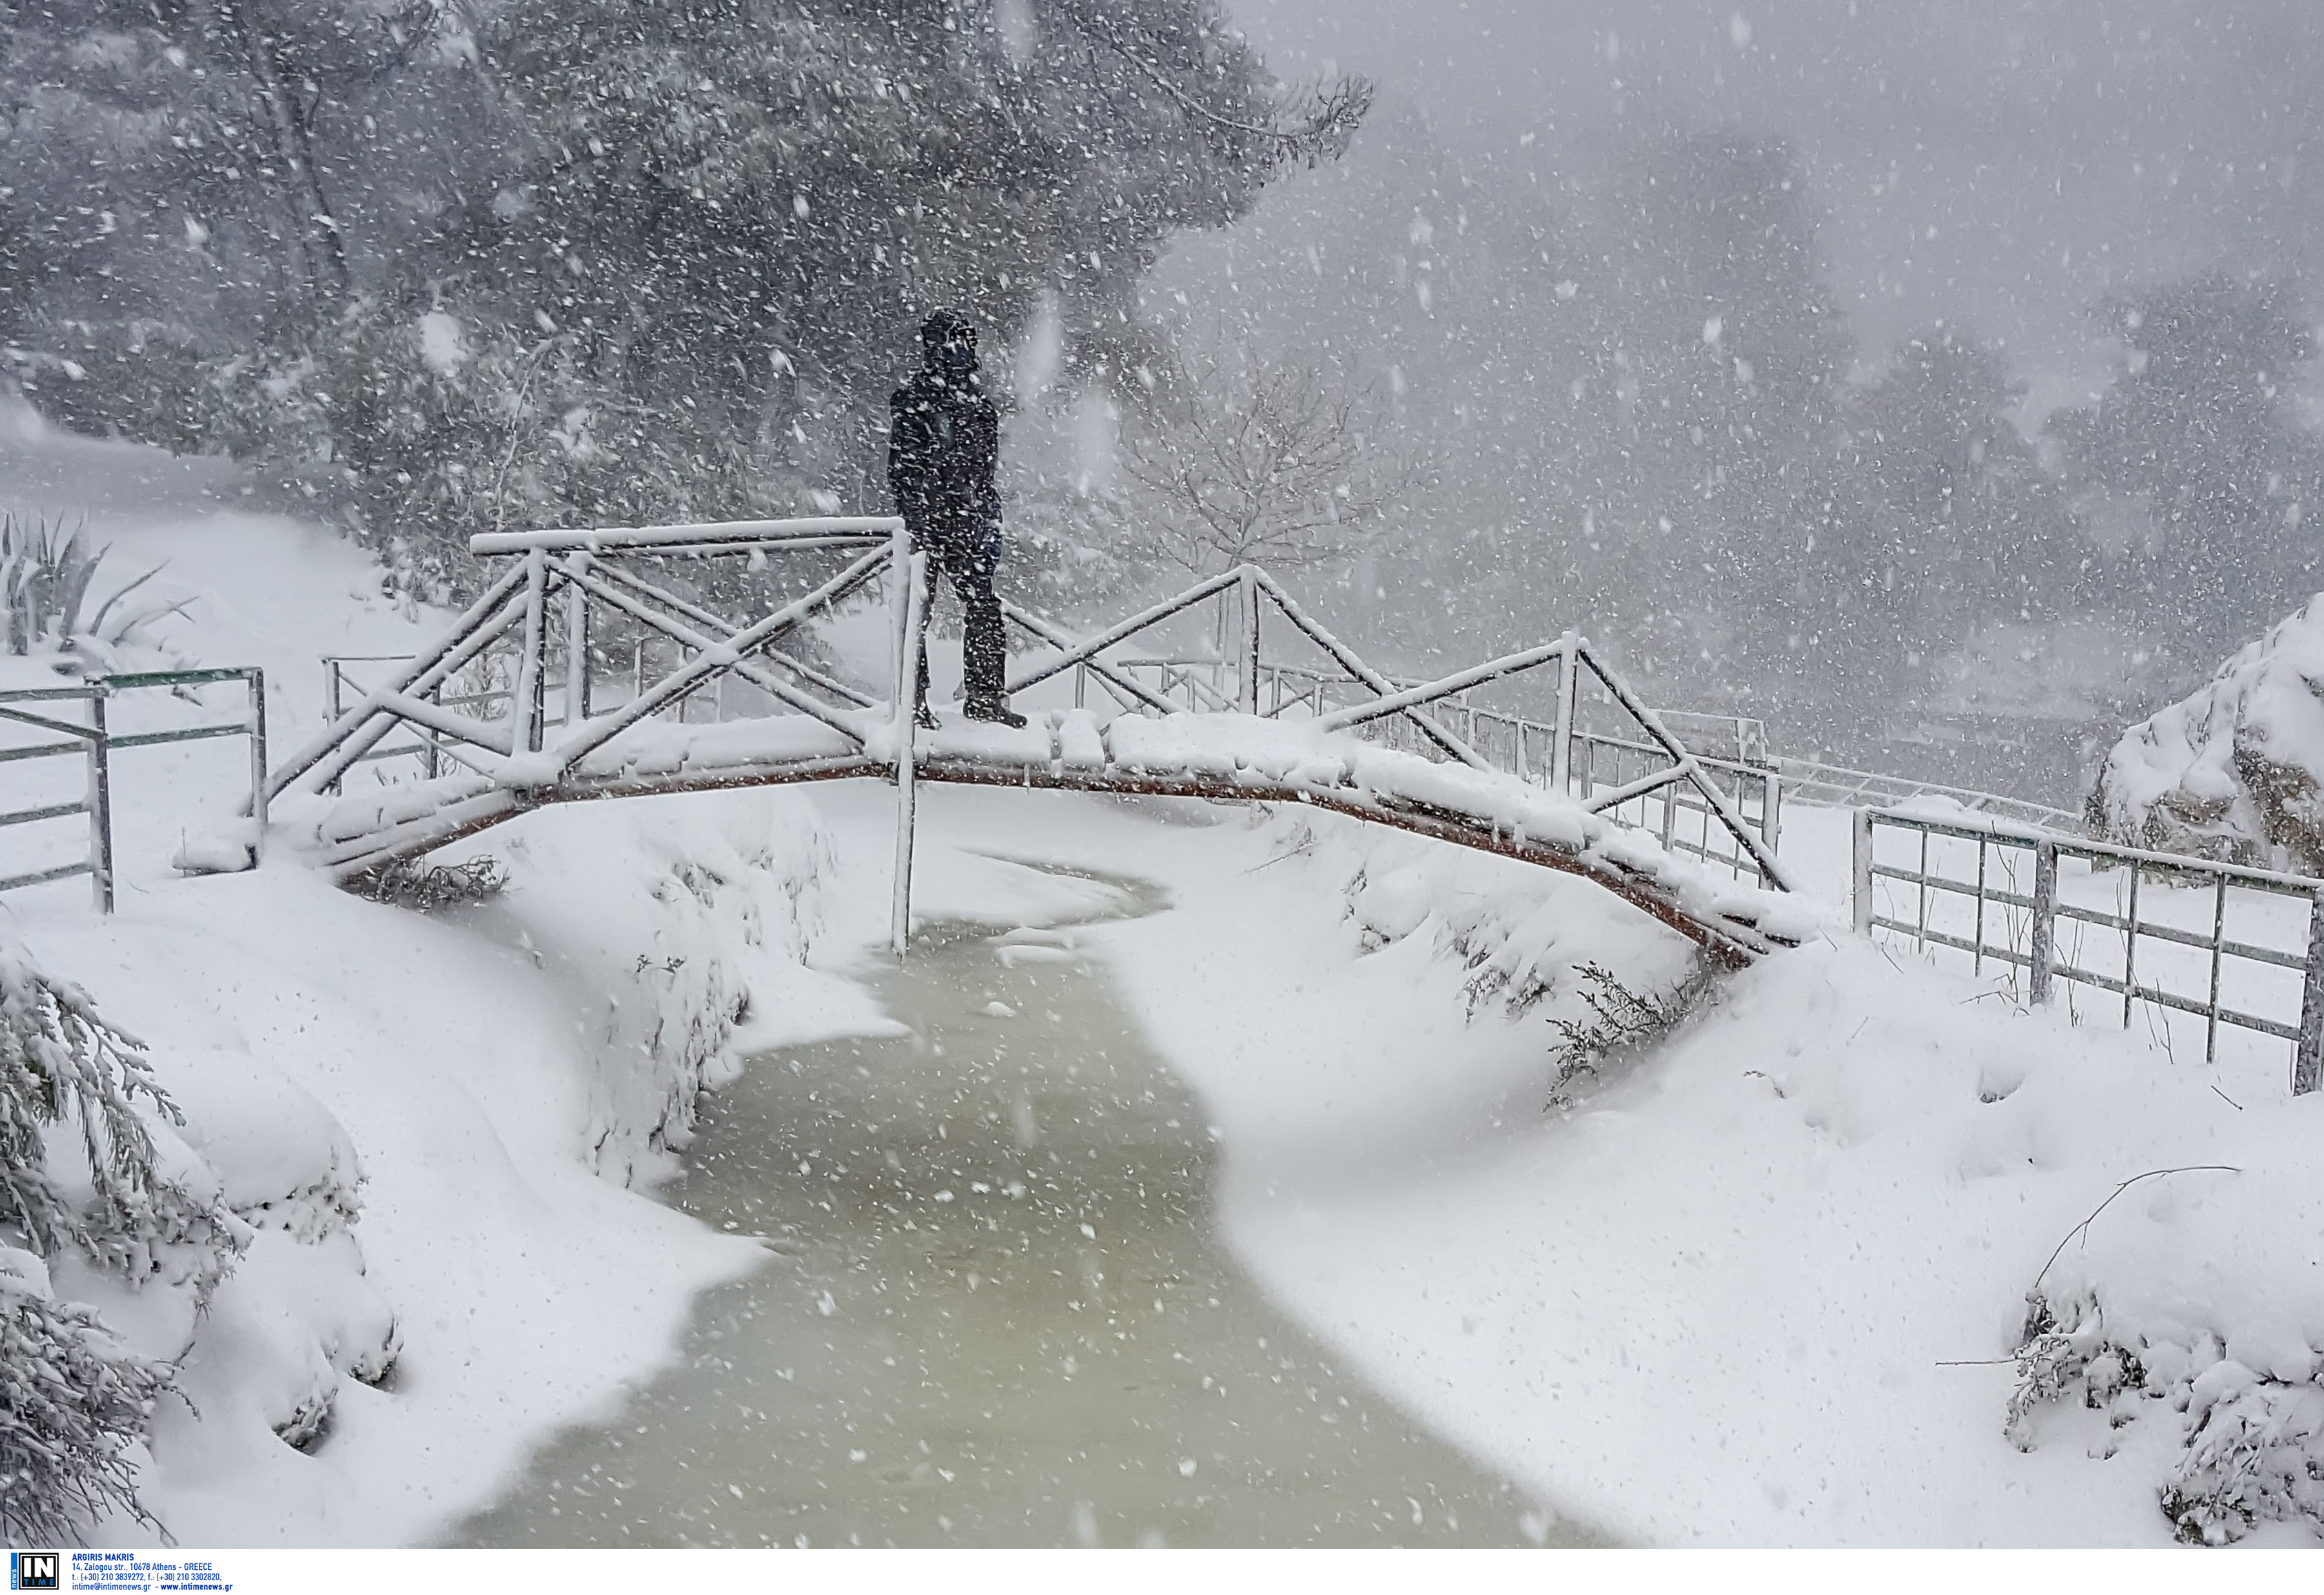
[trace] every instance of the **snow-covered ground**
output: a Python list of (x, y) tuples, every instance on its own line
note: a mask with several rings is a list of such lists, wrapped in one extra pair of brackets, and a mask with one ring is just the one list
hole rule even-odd
[[(1205, 1100), (1226, 1152), (1218, 1219), (1239, 1254), (1280, 1303), (1425, 1422), (1572, 1516), (1621, 1539), (1714, 1543), (2157, 1544), (2173, 1532), (2157, 1502), (2176, 1485), (2196, 1527), (2317, 1507), (2305, 1469), (2324, 1428), (2324, 1104), (2223, 1096), (2207, 1073), (2129, 1036), (2015, 1010), (1985, 985), (1835, 934), (1726, 982), (1663, 1045), (1552, 1088), (1553, 1021), (1582, 1019), (1584, 963), (1646, 992), (1677, 989), (1692, 956), (1678, 937), (1585, 882), (1321, 816), (949, 788), (924, 793), (919, 913), (1052, 923), (1102, 908), (1109, 890), (1029, 864), (1143, 875), (1167, 890), (1170, 911), (1092, 930), (1159, 1046)], [(254, 874), (181, 880), (166, 865), (177, 837), (238, 797), (236, 743), (123, 755), (122, 912), (99, 921), (77, 881), (0, 898), (0, 925), (152, 1046), (156, 1073), (189, 1110), (187, 1137), (259, 1236), (199, 1323), (182, 1298), (60, 1276), (149, 1350), (185, 1351), (189, 1394), (157, 1423), (145, 1490), (189, 1544), (421, 1541), (488, 1495), (549, 1428), (599, 1411), (673, 1351), (695, 1290), (752, 1264), (751, 1243), (707, 1232), (641, 1194), (684, 1139), (693, 1095), (754, 1048), (889, 1024), (841, 973), (885, 934), (889, 796), (875, 785), (593, 805), (535, 815), (468, 844), (507, 862), (512, 887), (490, 906), (429, 917), (346, 897), (284, 853)], [(279, 741), (319, 720), (321, 652), (407, 652), (436, 617), (400, 613), (344, 543), (235, 506), (231, 475), (111, 446), (22, 435), (0, 447), (0, 498), (14, 508), (83, 509), (125, 571), (162, 558), (190, 607), (175, 645), (200, 663), (264, 665)], [(1786, 857), (1816, 895), (1845, 892), (1846, 817), (1801, 809), (1786, 819)], [(327, 1427), (306, 1451), (278, 1439), (328, 1406)]]
[[(1142, 838), (1138, 862), (1172, 884), (1178, 909), (1101, 934), (1148, 1027), (1214, 1109), (1228, 1153), (1221, 1218), (1239, 1251), (1283, 1304), (1414, 1410), (1567, 1512), (1622, 1539), (1737, 1544), (2163, 1544), (2172, 1535), (2157, 1498), (2184, 1471), (2190, 1493), (2248, 1461), (2255, 1479), (2226, 1484), (2256, 1505), (2269, 1468), (2301, 1468), (2324, 1396), (2315, 1386), (2324, 1103), (2234, 1104), (2138, 1038), (2007, 1010), (1983, 986), (1839, 938), (1773, 960), (1735, 981), (1670, 1044), (1547, 1111), (1548, 1019), (1573, 1013), (1572, 965), (1596, 960), (1645, 987), (1674, 978), (1685, 956), (1675, 938), (1587, 887), (1397, 836), (1294, 818)], [(2005, 1435), (2035, 1285), (2070, 1347), (2051, 1346), (2059, 1399), (2034, 1403)], [(1469, 999), (1473, 970), (1498, 963), (1548, 973), (1563, 990), (1522, 1019)], [(2262, 1536), (2307, 1544), (2306, 1530), (2277, 1526)], [(2274, 1480), (2279, 1505), (2310, 1487)]]
[[(60, 1288), (94, 1302), (144, 1351), (184, 1357), (187, 1396), (158, 1415), (144, 1494), (186, 1544), (391, 1543), (419, 1537), (475, 1501), (542, 1435), (665, 1356), (697, 1288), (751, 1265), (752, 1249), (679, 1220), (635, 1189), (665, 1166), (698, 1083), (740, 1056), (727, 1031), (745, 989), (759, 999), (759, 1034), (878, 1022), (850, 987), (804, 969), (825, 860), (813, 810), (775, 797), (565, 814), (510, 840), (510, 892), (458, 923), (354, 899), (284, 854), (253, 874), (184, 880), (168, 867), (181, 836), (229, 816), (247, 788), (247, 755), (239, 739), (123, 751), (114, 770), (121, 911), (100, 920), (77, 880), (0, 899), (0, 930), (26, 943), (45, 972), (82, 983), (107, 1018), (149, 1041), (156, 1074), (189, 1116), (184, 1135), (257, 1236), (199, 1319), (182, 1291), (130, 1293), (81, 1268), (59, 1270)], [(44, 435), (17, 416), (0, 447), (7, 509), (61, 515), (111, 549), (100, 585), (162, 565), (151, 587), (189, 605), (160, 635), (183, 662), (263, 666), (276, 737), (311, 734), (321, 715), (320, 654), (408, 652), (438, 617), (398, 611), (365, 558), (329, 533), (242, 510), (231, 472), (115, 446)], [(149, 694), (115, 710), (161, 724), (234, 719), (243, 689), (228, 684), (191, 705)], [(75, 856), (86, 833), (70, 821), (8, 834), (5, 873)], [(79, 795), (78, 761), (8, 765), (11, 798)], [(54, 684), (36, 660), (0, 661), (7, 686)]]

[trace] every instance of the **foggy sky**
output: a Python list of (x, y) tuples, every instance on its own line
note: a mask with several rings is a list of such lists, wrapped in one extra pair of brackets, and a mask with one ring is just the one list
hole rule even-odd
[(2089, 308), (2112, 286), (2213, 266), (2291, 272), (2308, 285), (2310, 309), (2324, 314), (2324, 6), (2314, 0), (1787, 0), (1780, 5), (1718, 0), (1229, 0), (1230, 9), (1286, 78), (1335, 66), (1377, 78), (1388, 96), (1423, 106), (1447, 143), (1473, 156), (1584, 163), (1618, 118), (1648, 118), (1779, 134), (1793, 143), (1816, 189), (1831, 272), (1868, 357), (1941, 316), (2006, 340), (2040, 408), (2088, 398), (2110, 363)]

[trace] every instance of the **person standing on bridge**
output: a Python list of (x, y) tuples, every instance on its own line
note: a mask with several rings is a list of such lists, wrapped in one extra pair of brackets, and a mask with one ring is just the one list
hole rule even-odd
[[(1009, 706), (1004, 682), (1006, 658), (1002, 615), (993, 584), (1001, 549), (1000, 503), (995, 480), (999, 438), (997, 410), (982, 388), (974, 326), (951, 309), (938, 309), (919, 329), (924, 366), (892, 394), (889, 479), (895, 503), (917, 546), (929, 556), (927, 608), (932, 609), (938, 573), (950, 576), (965, 609), (964, 713), (972, 719), (1021, 728), (1027, 721)], [(926, 728), (936, 724), (927, 704), (928, 677), (924, 647), (917, 686), (916, 719)]]

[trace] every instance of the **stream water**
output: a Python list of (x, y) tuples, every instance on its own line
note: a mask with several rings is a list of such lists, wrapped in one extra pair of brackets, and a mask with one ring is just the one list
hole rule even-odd
[(766, 1238), (769, 1260), (748, 1279), (705, 1294), (680, 1364), (633, 1395), (618, 1418), (556, 1438), (501, 1502), (465, 1523), (452, 1543), (482, 1545), (1100, 1544), (1342, 1545), (1572, 1543), (1573, 1531), (1369, 1393), (1261, 1297), (1213, 1235), (1209, 1208), (1214, 1152), (1199, 1106), (1147, 1046), (1075, 934), (949, 927), (926, 933), (908, 963), (874, 978), (880, 999), (909, 1036), (800, 1046), (764, 1056), (714, 1099), (669, 1201), (708, 1223)]

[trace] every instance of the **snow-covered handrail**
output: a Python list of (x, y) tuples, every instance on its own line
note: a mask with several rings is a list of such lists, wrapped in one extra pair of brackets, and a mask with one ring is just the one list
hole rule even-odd
[(549, 552), (701, 552), (801, 551), (818, 549), (865, 548), (887, 542), (903, 524), (895, 517), (816, 517), (811, 518), (625, 527), (571, 528), (474, 534), (469, 540), (470, 551), (478, 556)]

